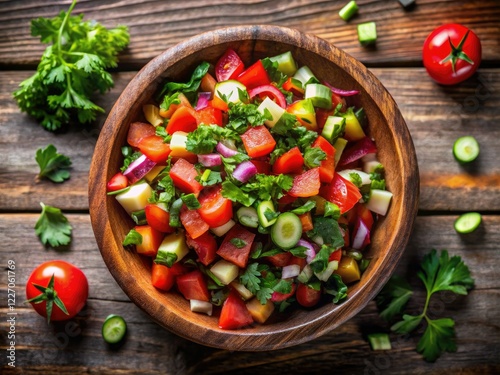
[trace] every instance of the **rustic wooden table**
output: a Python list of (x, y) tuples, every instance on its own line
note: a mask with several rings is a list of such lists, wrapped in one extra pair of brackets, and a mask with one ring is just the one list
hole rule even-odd
[[(0, 4), (0, 261), (3, 272), (0, 281), (0, 340), (2, 373), (72, 374), (83, 373), (127, 374), (132, 373), (205, 374), (304, 373), (311, 374), (332, 371), (339, 374), (468, 373), (473, 374), (500, 373), (500, 279), (497, 274), (500, 263), (500, 124), (500, 4), (496, 1), (417, 0), (414, 8), (406, 10), (396, 1), (359, 0), (360, 13), (347, 24), (336, 13), (346, 1), (300, 0), (191, 1), (81, 0), (75, 11), (111, 27), (121, 23), (130, 26), (131, 45), (120, 57), (120, 66), (113, 74), (115, 88), (98, 100), (107, 112), (137, 70), (161, 51), (188, 37), (217, 27), (254, 23), (288, 26), (323, 37), (365, 63), (393, 95), (406, 120), (414, 141), (420, 169), (421, 191), (419, 214), (410, 242), (398, 267), (398, 274), (409, 276), (418, 292), (408, 308), (418, 309), (424, 298), (423, 291), (415, 277), (415, 270), (423, 255), (433, 249), (448, 249), (450, 253), (461, 256), (472, 271), (477, 286), (465, 297), (439, 296), (430, 308), (435, 315), (452, 317), (456, 320), (457, 353), (444, 353), (435, 363), (426, 363), (415, 350), (417, 336), (392, 336), (392, 351), (371, 351), (366, 339), (366, 333), (387, 329), (373, 301), (357, 316), (336, 330), (311, 342), (287, 349), (260, 353), (232, 352), (209, 348), (184, 340), (159, 327), (131, 302), (119, 288), (105, 266), (95, 242), (88, 214), (87, 179), (93, 149), (105, 116), (100, 116), (94, 126), (53, 134), (42, 129), (35, 121), (19, 111), (11, 95), (19, 83), (33, 73), (44, 47), (29, 33), (30, 20), (37, 17), (51, 17), (69, 6), (70, 1), (28, 0), (4, 0)], [(87, 306), (78, 319), (65, 323), (47, 325), (25, 301), (25, 284), (32, 269), (41, 262), (58, 257), (82, 267), (90, 282), (90, 294)], [(460, 22), (473, 29), (482, 41), (483, 61), (476, 76), (454, 87), (442, 87), (432, 82), (421, 65), (421, 50), (424, 39), (433, 28), (446, 22)], [(73, 226), (73, 239), (70, 249), (60, 252), (42, 247), (33, 230), (42, 202), (62, 208)], [(51, 143), (73, 160), (70, 180), (60, 185), (34, 179), (39, 169), (34, 159), (35, 150)], [(10, 341), (8, 337), (7, 266), (9, 259), (15, 262), (16, 319), (15, 330), (15, 370), (7, 365)], [(110, 349), (101, 338), (101, 324), (109, 313), (123, 314), (129, 326), (129, 335), (119, 349)], [(481, 144), (481, 155), (472, 168), (464, 168), (454, 161), (450, 150), (456, 137), (473, 134)], [(452, 226), (459, 213), (473, 210), (481, 212), (484, 219), (482, 227), (471, 235), (459, 236)], [(376, 20), (379, 35), (376, 48), (365, 49), (357, 43), (356, 23)]]

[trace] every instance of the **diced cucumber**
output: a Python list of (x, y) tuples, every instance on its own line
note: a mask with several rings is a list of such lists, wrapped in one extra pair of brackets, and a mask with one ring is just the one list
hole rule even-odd
[(278, 64), (278, 70), (283, 73), (289, 76), (292, 76), (296, 73), (297, 69), (297, 65), (295, 61), (291, 52), (287, 50), (287, 52), (281, 54), (270, 58), (271, 61), (279, 63)]
[(331, 143), (335, 143), (339, 136), (340, 136), (344, 133), (346, 119), (344, 117), (334, 116), (328, 116), (323, 128), (321, 135)]
[(102, 336), (105, 341), (110, 344), (116, 344), (120, 342), (124, 337), (126, 333), (127, 329), (127, 325), (124, 319), (120, 315), (110, 314), (105, 320), (102, 326)]
[(370, 193), (370, 197), (367, 203), (366, 202), (366, 207), (373, 212), (384, 216), (387, 212), (389, 206), (393, 195), (391, 192), (384, 190), (376, 189), (372, 189)]
[(346, 146), (348, 142), (346, 139), (342, 138), (338, 138), (333, 145), (335, 149), (335, 156), (334, 158), (335, 162), (335, 166), (337, 165)]
[(376, 26), (375, 22), (366, 22), (368, 23), (363, 23), (358, 25), (357, 27), (358, 37), (359, 42), (364, 46), (373, 44), (376, 42), (377, 36)]
[(471, 162), (477, 158), (479, 154), (480, 150), (479, 145), (477, 141), (474, 137), (470, 136), (464, 136), (459, 138), (454, 142), (453, 149), (453, 154), (456, 160), (462, 163), (467, 163)]
[(463, 214), (458, 217), (454, 224), (454, 227), (457, 232), (463, 234), (471, 233), (478, 228), (482, 221), (482, 215), (476, 212), (469, 212)]
[(261, 226), (265, 228), (270, 226), (274, 224), (277, 220), (277, 218), (272, 218), (274, 219), (268, 220), (266, 217), (266, 211), (269, 211), (268, 210), (273, 214), (277, 213), (276, 212), (274, 205), (272, 201), (263, 201), (258, 204), (257, 209), (258, 220)]
[(122, 193), (115, 195), (116, 199), (127, 212), (129, 214), (136, 211), (143, 210), (148, 203), (148, 200), (151, 196), (153, 190), (147, 182), (141, 182), (134, 185), (130, 186), (130, 188)]
[(332, 93), (331, 89), (324, 85), (317, 83), (310, 83), (305, 86), (305, 90), (304, 99), (310, 99), (315, 107), (326, 109), (331, 109), (332, 105)]
[(236, 215), (238, 219), (238, 220), (242, 225), (253, 228), (257, 228), (259, 224), (259, 220), (256, 209), (252, 207), (248, 207), (242, 206), (237, 210)]
[(314, 75), (310, 68), (304, 65), (297, 70), (293, 77), (295, 79), (296, 79), (302, 83), (302, 87), (304, 87), (307, 83), (312, 82), (318, 82), (318, 80)]
[(253, 297), (253, 293), (249, 290), (242, 284), (236, 281), (232, 281), (230, 284), (232, 288), (234, 288), (240, 295), (244, 300), (247, 300)]
[(159, 114), (159, 109), (160, 108), (155, 105), (151, 104), (147, 104), (143, 105), (143, 112), (145, 117), (147, 121), (153, 125), (155, 127), (163, 124), (163, 119)]
[(210, 270), (223, 284), (228, 285), (234, 280), (235, 280), (238, 275), (239, 271), (239, 267), (232, 263), (225, 260), (220, 260), (212, 266)]
[(225, 80), (227, 81), (220, 82), (215, 85), (214, 95), (221, 99), (226, 98), (227, 102), (236, 103), (241, 102), (240, 92), (246, 95), (247, 91), (245, 85), (238, 81), (234, 80)]
[(228, 222), (218, 227), (209, 228), (211, 229), (209, 230), (213, 232), (216, 236), (221, 237), (225, 235), (236, 223), (234, 220), (230, 219)]
[(339, 262), (336, 260), (334, 260), (329, 262), (327, 266), (323, 271), (315, 273), (315, 276), (320, 280), (325, 282), (328, 280), (335, 270), (337, 270)]
[(190, 302), (190, 307), (191, 311), (196, 312), (204, 313), (208, 315), (209, 316), (211, 316), (213, 312), (213, 306), (210, 302), (198, 300), (191, 299)]
[(339, 16), (345, 21), (347, 21), (353, 17), (358, 10), (358, 6), (354, 0), (353, 0), (349, 2), (339, 11)]
[(351, 169), (347, 169), (337, 172), (344, 178), (354, 183), (355, 182), (350, 174), (354, 173), (358, 175), (360, 177), (361, 181), (361, 185), (367, 185), (371, 184), (371, 179), (369, 174), (359, 170)]
[(289, 249), (295, 246), (301, 237), (302, 233), (302, 225), (300, 220), (298, 216), (290, 212), (286, 212), (280, 214), (273, 225), (271, 229), (271, 238), (274, 243), (279, 247), (283, 249)]
[(260, 113), (264, 114), (266, 110), (272, 115), (272, 119), (263, 121), (270, 128), (274, 127), (280, 119), (284, 113), (285, 109), (281, 107), (275, 102), (268, 97), (266, 97), (260, 104), (257, 109)]
[(367, 173), (372, 173), (381, 168), (382, 166), (382, 164), (377, 160), (370, 160), (368, 161), (363, 161), (363, 171)]
[(373, 350), (391, 350), (391, 344), (389, 336), (387, 333), (371, 333), (373, 334), (368, 334), (367, 338), (372, 349)]

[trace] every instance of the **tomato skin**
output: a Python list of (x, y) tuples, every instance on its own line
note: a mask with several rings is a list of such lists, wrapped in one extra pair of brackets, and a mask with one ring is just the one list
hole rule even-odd
[(229, 294), (222, 307), (219, 319), (219, 327), (222, 329), (237, 329), (249, 325), (253, 323), (253, 319), (244, 302), (236, 291), (232, 289)]
[(203, 189), (198, 199), (201, 205), (198, 211), (203, 220), (212, 228), (221, 226), (229, 221), (233, 215), (233, 210), (232, 201), (222, 196), (221, 191), (221, 185)]
[(274, 302), (281, 302), (291, 297), (295, 294), (297, 286), (295, 282), (292, 282), (292, 288), (291, 292), (287, 293), (282, 293), (275, 291), (273, 293), (271, 297), (271, 301)]
[(345, 213), (355, 206), (361, 197), (359, 190), (353, 183), (345, 179), (337, 173), (335, 171), (334, 177), (331, 183), (323, 186), (320, 190), (320, 195), (327, 200), (338, 205), (339, 206), (341, 214)]
[(121, 173), (119, 172), (116, 174), (108, 181), (107, 186), (107, 190), (108, 192), (117, 191), (126, 188), (129, 184), (128, 178)]
[(165, 143), (164, 142), (162, 137), (156, 135), (152, 135), (141, 139), (138, 145), (139, 150), (151, 160), (157, 163), (162, 163), (166, 162), (171, 150), (169, 144)]
[(146, 221), (152, 228), (158, 231), (165, 233), (172, 233), (176, 230), (173, 228), (169, 225), (170, 216), (169, 212), (165, 211), (160, 207), (155, 204), (148, 204), (145, 208)]
[(270, 133), (266, 126), (262, 125), (262, 126), (251, 127), (244, 133), (241, 136), (245, 149), (250, 157), (255, 158), (265, 156), (272, 152), (276, 146), (276, 142), (273, 137)]
[[(473, 75), (479, 66), (481, 61), (481, 42), (475, 33), (463, 25), (453, 23), (443, 25), (432, 31), (426, 39), (423, 46), (423, 63), (429, 75), (437, 82), (444, 85), (453, 85), (463, 81)], [(457, 48), (468, 31), (470, 31), (462, 47), (462, 51), (473, 61), (473, 64), (459, 58), (456, 60), (455, 71), (453, 71), (452, 63), (450, 60), (443, 62), (452, 51), (451, 42)]]
[(188, 247), (193, 248), (198, 256), (199, 261), (206, 266), (210, 265), (216, 258), (217, 243), (213, 235), (208, 232), (205, 232), (200, 236), (194, 239), (187, 234), (186, 237), (186, 243)]
[(318, 195), (321, 186), (320, 177), (319, 166), (294, 177), (292, 188), (288, 192), (288, 194), (294, 197), (309, 197), (313, 196)]
[(297, 287), (296, 294), (296, 299), (299, 304), (304, 307), (312, 307), (318, 304), (321, 298), (321, 290), (316, 290), (300, 282)]
[(265, 257), (266, 260), (276, 267), (283, 267), (289, 264), (290, 260), (291, 260), (292, 254), (289, 252), (284, 252), (273, 255)]
[(181, 222), (183, 226), (189, 235), (193, 238), (197, 238), (204, 234), (209, 229), (209, 225), (203, 220), (197, 210), (190, 210), (184, 205), (181, 210), (180, 217)]
[(221, 110), (210, 105), (202, 109), (196, 111), (196, 117), (198, 126), (202, 124), (207, 125), (214, 124), (222, 127), (223, 122), (223, 118)]
[(183, 192), (187, 194), (191, 193), (198, 194), (202, 190), (202, 186), (196, 179), (198, 173), (194, 165), (185, 159), (181, 158), (176, 161), (173, 165), (169, 173), (170, 177), (172, 178), (174, 185), (178, 188)]
[[(67, 262), (60, 260), (55, 260), (44, 262), (34, 269), (28, 279), (26, 286), (26, 295), (28, 300), (42, 294), (33, 284), (35, 284), (47, 287), (52, 275), (54, 275), (54, 289), (68, 311), (68, 316), (54, 303), (52, 313), (50, 320), (55, 321), (59, 321), (71, 319), (78, 314), (85, 305), (88, 297), (88, 281), (84, 273), (77, 267)], [(36, 312), (41, 316), (46, 317), (46, 301), (39, 303), (31, 303)]]
[(191, 300), (191, 299), (204, 301), (208, 302), (210, 299), (210, 294), (208, 290), (207, 283), (203, 274), (200, 270), (196, 269), (194, 270), (176, 277), (176, 284), (179, 291), (186, 299)]
[(235, 78), (244, 71), (244, 64), (237, 53), (232, 49), (228, 48), (222, 56), (220, 57), (215, 66), (215, 72), (217, 81), (219, 82)]
[[(245, 268), (247, 264), (252, 245), (255, 238), (255, 234), (249, 231), (239, 224), (235, 224), (225, 236), (222, 243), (217, 251), (217, 254), (226, 260), (236, 265), (241, 268)], [(238, 248), (230, 241), (235, 238), (242, 240), (246, 243), (244, 247)]]
[(173, 264), (170, 268), (164, 265), (153, 263), (152, 268), (152, 275), (151, 279), (152, 281), (152, 285), (159, 289), (163, 291), (168, 291), (174, 286), (175, 282), (175, 278), (179, 275), (187, 273), (187, 268), (178, 262)]
[(256, 87), (264, 85), (270, 85), (271, 81), (265, 69), (261, 60), (259, 60), (249, 67), (239, 75), (236, 79), (240, 82), (245, 85), (245, 87), (249, 90)]
[(146, 137), (156, 134), (156, 130), (154, 126), (148, 123), (140, 122), (134, 122), (130, 124), (127, 136), (127, 143), (131, 146), (137, 148), (141, 140)]

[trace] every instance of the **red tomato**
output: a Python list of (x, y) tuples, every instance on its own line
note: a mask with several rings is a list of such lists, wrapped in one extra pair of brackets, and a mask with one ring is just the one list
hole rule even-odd
[(232, 201), (222, 196), (221, 192), (222, 188), (220, 185), (203, 189), (200, 194), (198, 199), (201, 206), (198, 211), (203, 220), (212, 228), (220, 226), (227, 223), (233, 217)]
[(172, 228), (169, 224), (170, 216), (169, 212), (166, 211), (157, 205), (155, 204), (148, 204), (145, 208), (146, 221), (152, 228), (158, 231), (165, 233), (171, 233), (175, 231), (175, 228)]
[(257, 173), (265, 174), (269, 174), (271, 170), (271, 166), (267, 161), (257, 160), (251, 160), (252, 164), (257, 168)]
[(437, 82), (444, 85), (452, 85), (463, 81), (472, 76), (479, 66), (481, 62), (481, 44), (479, 39), (475, 33), (463, 25), (453, 23), (443, 25), (432, 31), (425, 41), (423, 48), (423, 63), (429, 75)]
[(217, 243), (215, 239), (209, 232), (205, 232), (200, 236), (194, 239), (187, 234), (186, 237), (186, 243), (188, 247), (193, 248), (198, 256), (199, 261), (204, 265), (207, 266), (215, 260), (216, 256), (217, 247)]
[(188, 234), (193, 238), (197, 238), (204, 234), (209, 229), (209, 225), (203, 220), (197, 210), (190, 210), (184, 205), (181, 210), (180, 217), (181, 222)]
[(177, 262), (170, 267), (163, 265), (153, 263), (152, 268), (152, 285), (159, 289), (164, 291), (168, 291), (172, 288), (175, 283), (176, 276), (186, 273), (187, 271), (186, 267), (181, 264), (182, 263)]
[[(38, 314), (47, 318), (48, 321), (58, 321), (70, 319), (77, 315), (84, 306), (88, 297), (88, 282), (86, 277), (80, 269), (73, 265), (67, 262), (59, 260), (54, 260), (43, 263), (33, 270), (27, 281), (26, 288), (26, 294), (27, 298)], [(67, 315), (56, 303), (55, 300), (61, 301), (67, 311)], [(47, 303), (52, 305), (52, 311), (50, 316), (47, 316)], [(36, 285), (47, 289), (43, 293), (34, 286)], [(50, 282), (53, 277), (53, 283)]]
[(141, 139), (138, 145), (139, 150), (151, 160), (157, 163), (162, 163), (166, 162), (171, 150), (169, 144), (165, 143), (164, 142), (162, 137), (156, 135), (152, 135)]
[(145, 256), (149, 256), (153, 257), (156, 256), (159, 247), (164, 238), (164, 234), (154, 229), (149, 225), (141, 225), (134, 228), (137, 232), (141, 234), (143, 243), (136, 245), (136, 252)]
[(274, 302), (281, 302), (289, 298), (295, 294), (297, 286), (296, 287), (296, 283), (292, 282), (292, 289), (290, 293), (282, 293), (275, 291), (273, 293), (271, 297), (271, 301)]
[(320, 179), (319, 166), (294, 177), (292, 188), (288, 192), (288, 194), (294, 197), (309, 197), (317, 195), (319, 194), (321, 184)]
[(215, 72), (217, 81), (220, 82), (231, 79), (235, 79), (238, 75), (244, 71), (244, 64), (236, 52), (233, 49), (229, 48), (226, 51), (217, 62), (215, 66)]
[(342, 214), (350, 210), (361, 198), (361, 194), (356, 186), (351, 182), (345, 179), (337, 173), (335, 171), (334, 177), (331, 183), (323, 186), (320, 190), (320, 195), (327, 200), (338, 205)]
[(251, 89), (257, 87), (257, 86), (268, 85), (272, 82), (271, 81), (263, 65), (261, 60), (259, 60), (253, 64), (240, 74), (236, 79), (244, 85), (245, 85), (247, 89)]
[(197, 121), (198, 126), (202, 124), (207, 125), (214, 124), (222, 127), (223, 122), (222, 111), (210, 105), (202, 109), (196, 111), (196, 115)]
[(245, 149), (250, 157), (255, 158), (265, 156), (272, 152), (276, 146), (276, 142), (266, 126), (261, 126), (251, 127), (244, 133), (241, 136)]
[(156, 130), (154, 126), (148, 123), (140, 122), (134, 122), (130, 124), (127, 136), (127, 142), (130, 146), (134, 147), (138, 147), (141, 140), (146, 137), (156, 134)]
[(222, 329), (237, 329), (249, 325), (253, 323), (253, 319), (244, 302), (239, 295), (235, 290), (231, 290), (229, 294), (222, 307), (219, 319), (219, 327)]
[(270, 84), (266, 85), (262, 85), (249, 90), (248, 93), (250, 99), (254, 99), (255, 96), (258, 96), (263, 99), (266, 97), (268, 97), (275, 102), (282, 108), (286, 108), (287, 105), (285, 97), (281, 91), (276, 87)]
[(288, 252), (285, 251), (274, 255), (265, 257), (265, 259), (271, 263), (273, 265), (277, 267), (283, 267), (289, 264), (292, 254)]
[(333, 178), (335, 166), (335, 149), (331, 143), (322, 136), (318, 136), (316, 140), (313, 142), (312, 147), (316, 147), (321, 149), (326, 155), (326, 159), (322, 160), (319, 169), (320, 177), (320, 181), (325, 183), (329, 183)]
[(175, 186), (183, 192), (187, 194), (191, 193), (198, 194), (202, 190), (202, 186), (196, 179), (198, 173), (194, 165), (186, 160), (181, 158), (176, 161), (170, 170), (169, 174), (172, 179)]
[(128, 179), (120, 172), (116, 174), (108, 181), (107, 186), (107, 190), (108, 192), (121, 190), (127, 187), (129, 183)]
[(196, 115), (196, 111), (191, 107), (185, 106), (181, 106), (177, 108), (171, 117), (166, 127), (167, 134), (172, 134), (177, 131), (183, 131), (187, 133), (194, 131), (197, 128), (198, 124)]
[(208, 290), (207, 283), (203, 274), (200, 270), (196, 269), (192, 271), (182, 275), (176, 276), (176, 284), (179, 291), (186, 299), (191, 300), (210, 301), (210, 294)]
[[(222, 243), (217, 252), (218, 255), (241, 268), (245, 268), (247, 264), (249, 256), (255, 235), (255, 234), (249, 231), (239, 224), (235, 224), (226, 235)], [(244, 242), (244, 246), (240, 247), (237, 246), (231, 242), (234, 239), (238, 239)]]
[(316, 305), (320, 301), (321, 295), (321, 290), (316, 290), (310, 287), (305, 284), (299, 283), (297, 287), (296, 294), (296, 299), (299, 304), (304, 307), (312, 307)]
[(300, 173), (304, 164), (304, 160), (299, 148), (296, 146), (286, 152), (282, 155), (278, 157), (272, 167), (273, 173), (278, 174)]
[(340, 249), (337, 250), (332, 252), (329, 257), (329, 262), (334, 261), (340, 261), (342, 257), (342, 250)]

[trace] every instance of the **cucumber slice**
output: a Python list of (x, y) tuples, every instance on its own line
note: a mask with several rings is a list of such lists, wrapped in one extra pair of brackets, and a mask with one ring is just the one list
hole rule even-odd
[(293, 76), (296, 72), (297, 70), (297, 66), (292, 54), (289, 50), (286, 52), (281, 54), (270, 58), (271, 61), (279, 63), (278, 64), (278, 70), (283, 73), (289, 76)]
[(270, 220), (266, 217), (266, 211), (270, 210), (272, 214), (276, 213), (276, 211), (274, 205), (272, 201), (263, 201), (258, 204), (257, 209), (257, 213), (259, 222), (262, 227), (266, 228), (274, 224), (277, 220), (277, 218), (274, 218)]
[(308, 82), (318, 82), (317, 78), (316, 78), (308, 66), (301, 66), (296, 72), (293, 77), (295, 79), (299, 80), (302, 84), (303, 88)]
[(285, 110), (272, 100), (268, 97), (266, 97), (257, 108), (260, 113), (265, 114), (265, 111), (268, 110), (272, 118), (264, 121), (266, 125), (270, 128), (274, 127), (279, 120), (285, 112)]
[(332, 94), (331, 90), (327, 86), (317, 83), (310, 83), (305, 86), (305, 90), (304, 99), (310, 99), (315, 107), (327, 109), (331, 109), (332, 105)]
[(236, 213), (238, 220), (242, 225), (253, 228), (257, 228), (259, 224), (259, 220), (256, 209), (252, 207), (247, 207), (243, 206), (238, 209)]
[(334, 144), (338, 137), (343, 135), (345, 128), (346, 119), (342, 117), (336, 116), (328, 116), (323, 128), (321, 135), (331, 143)]
[(241, 101), (240, 96), (240, 91), (247, 94), (246, 86), (238, 81), (234, 80), (225, 80), (227, 81), (220, 82), (215, 85), (214, 95), (221, 99), (225, 97), (227, 101), (233, 103), (237, 103)]
[(367, 336), (369, 342), (372, 349), (373, 350), (391, 350), (391, 344), (389, 336), (387, 333), (372, 333)]
[(125, 320), (121, 316), (112, 314), (107, 317), (104, 322), (102, 328), (102, 334), (103, 338), (107, 343), (111, 344), (115, 344), (119, 342), (123, 339), (125, 335), (127, 330), (127, 326)]
[(335, 158), (335, 165), (337, 165), (344, 150), (348, 142), (346, 139), (342, 138), (338, 138), (333, 145), (334, 145), (335, 151), (336, 149), (334, 160)]
[(300, 220), (297, 215), (290, 212), (287, 212), (280, 214), (271, 229), (271, 238), (274, 243), (279, 247), (283, 249), (289, 249), (293, 247), (297, 244), (301, 237), (302, 233), (302, 225)]
[(470, 136), (464, 136), (459, 138), (454, 142), (453, 149), (453, 154), (457, 161), (463, 163), (467, 163), (471, 162), (477, 158), (480, 150), (479, 145), (477, 141), (474, 137)]
[(458, 217), (454, 224), (454, 227), (457, 232), (463, 234), (471, 233), (478, 228), (482, 221), (482, 215), (476, 212), (469, 212), (463, 214)]

